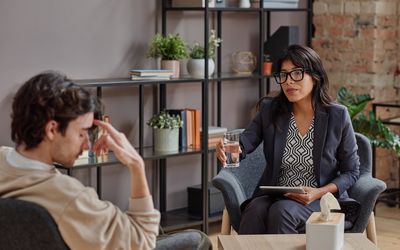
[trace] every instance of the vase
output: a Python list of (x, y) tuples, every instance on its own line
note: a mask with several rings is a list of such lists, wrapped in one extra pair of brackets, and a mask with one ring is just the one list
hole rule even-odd
[[(187, 70), (190, 75), (195, 78), (204, 78), (205, 66), (205, 59), (189, 59), (187, 63)], [(209, 58), (208, 61), (208, 76), (211, 76), (214, 72), (215, 68), (215, 64), (213, 60), (214, 59)]]
[(153, 129), (154, 150), (156, 152), (163, 152), (178, 151), (179, 149), (179, 128), (174, 128), (176, 129)]
[(174, 72), (172, 78), (179, 78), (180, 74), (180, 62), (177, 60), (161, 60), (161, 69), (169, 70), (173, 70)]
[(266, 76), (270, 76), (272, 73), (272, 69), (273, 63), (268, 61), (269, 62), (264, 62), (263, 65), (263, 75)]
[(240, 8), (250, 8), (251, 4), (250, 5), (250, 0), (240, 0), (239, 5)]
[(252, 74), (252, 73), (256, 68), (257, 63), (255, 55), (252, 52), (248, 51), (237, 51), (239, 52), (234, 52), (232, 55), (232, 68), (233, 72), (240, 74)]

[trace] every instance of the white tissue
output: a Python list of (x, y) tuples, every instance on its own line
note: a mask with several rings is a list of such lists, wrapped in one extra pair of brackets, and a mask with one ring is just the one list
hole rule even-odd
[(322, 196), (322, 197), (320, 201), (320, 205), (321, 211), (320, 220), (321, 220), (326, 222), (330, 220), (330, 217), (331, 209), (341, 209), (339, 204), (337, 200), (332, 194), (332, 193), (329, 192)]

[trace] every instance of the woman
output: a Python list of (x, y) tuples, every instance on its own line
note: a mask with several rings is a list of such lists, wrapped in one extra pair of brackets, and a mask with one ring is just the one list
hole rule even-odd
[[(310, 48), (299, 45), (291, 45), (278, 63), (279, 72), (275, 74), (275, 78), (281, 89), (280, 94), (271, 100), (265, 99), (260, 101), (258, 114), (242, 134), (240, 138), (241, 155), (242, 159), (249, 153), (256, 149), (259, 144), (263, 143), (267, 166), (259, 181), (259, 185), (289, 186), (302, 186), (307, 194), (287, 193), (283, 196), (268, 196), (257, 188), (252, 197), (241, 205), (242, 213), (239, 234), (255, 234), (304, 233), (306, 221), (312, 212), (319, 211), (319, 200), (325, 193), (330, 192), (340, 199), (348, 197), (346, 190), (352, 186), (359, 177), (359, 160), (355, 136), (348, 113), (346, 108), (332, 102), (328, 94), (328, 79), (320, 58), (316, 52)], [(217, 145), (217, 157), (223, 164), (227, 161), (222, 142)]]

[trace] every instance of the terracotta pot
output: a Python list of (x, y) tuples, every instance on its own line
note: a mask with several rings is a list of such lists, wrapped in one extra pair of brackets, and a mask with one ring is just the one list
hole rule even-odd
[(174, 74), (173, 74), (172, 78), (179, 78), (180, 74), (180, 62), (177, 60), (161, 60), (161, 69), (163, 69), (174, 70)]
[(264, 62), (263, 65), (263, 75), (266, 76), (270, 76), (272, 73), (272, 64), (274, 63), (270, 62)]

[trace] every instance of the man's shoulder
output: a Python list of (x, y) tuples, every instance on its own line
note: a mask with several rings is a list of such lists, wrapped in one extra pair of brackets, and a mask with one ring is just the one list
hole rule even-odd
[(14, 149), (12, 147), (4, 146), (0, 146), (0, 155), (2, 156), (9, 152), (10, 152)]

